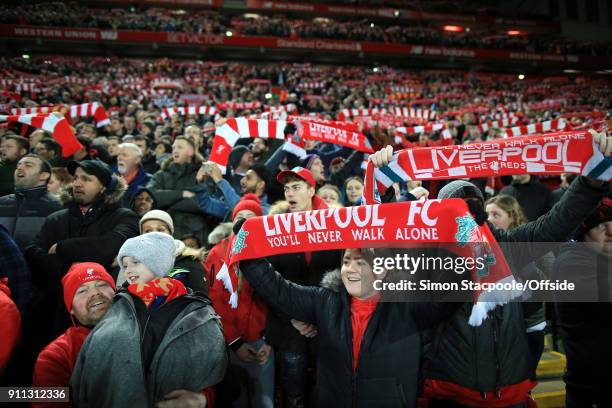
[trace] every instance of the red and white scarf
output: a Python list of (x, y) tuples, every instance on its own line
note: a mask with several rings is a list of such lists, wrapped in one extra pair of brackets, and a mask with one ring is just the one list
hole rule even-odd
[[(359, 206), (256, 217), (247, 220), (230, 244), (229, 269), (233, 269), (242, 260), (266, 257), (278, 254), (367, 247), (403, 247), (407, 244), (440, 243), (457, 243), (451, 249), (459, 256), (488, 259), (486, 269), (472, 271), (472, 281), (492, 283), (496, 282), (511, 283), (514, 279), (502, 253), (487, 225), (478, 226), (470, 214), (465, 202), (460, 199), (441, 200), (417, 201)], [(476, 326), (482, 323), (488, 310), (519, 295), (520, 291), (493, 291), (488, 292), (478, 291), (474, 294), (476, 302), (469, 323)], [(468, 243), (479, 243), (479, 245), (465, 245)]]
[(0, 115), (0, 122), (16, 122), (39, 128), (51, 133), (53, 138), (62, 146), (62, 156), (65, 158), (84, 148), (77, 139), (73, 129), (68, 122), (65, 117), (57, 116), (54, 114), (47, 114), (43, 115)]
[(559, 119), (532, 124), (522, 126), (518, 126), (506, 129), (502, 132), (502, 136), (506, 138), (529, 135), (534, 134), (540, 134), (563, 130), (567, 126), (567, 122), (563, 119)]
[(364, 195), (367, 204), (376, 202), (377, 191), (384, 191), (395, 182), (414, 180), (437, 180), (441, 179), (491, 177), (521, 174), (550, 174), (575, 173), (607, 181), (612, 178), (612, 157), (604, 157), (593, 141), (591, 133), (587, 131), (573, 131), (556, 133), (535, 137), (525, 137), (501, 139), (479, 143), (403, 150), (395, 153), (392, 161), (386, 166), (375, 169), (372, 163), (368, 164), (366, 172)]
[[(218, 165), (225, 174), (231, 151), (238, 139), (247, 138), (285, 139), (284, 132), (285, 126), (290, 122), (282, 121), (241, 118), (229, 118), (225, 124), (217, 128), (210, 156), (210, 160)], [(304, 140), (317, 140), (349, 147), (369, 153), (373, 152), (365, 136), (356, 130), (355, 125), (338, 123), (332, 124), (310, 121), (294, 121), (298, 130), (288, 143), (288, 150), (301, 157), (305, 154), (304, 145)]]
[(213, 106), (188, 106), (186, 107), (167, 107), (163, 108), (160, 117), (160, 121), (164, 121), (172, 116), (179, 115), (183, 116), (188, 115), (205, 115), (209, 116), (217, 114), (216, 108)]
[(11, 113), (15, 115), (22, 115), (43, 114), (51, 112), (62, 112), (66, 111), (65, 115), (70, 119), (74, 119), (84, 117), (94, 117), (97, 127), (101, 127), (110, 124), (109, 115), (103, 106), (97, 102), (93, 102), (77, 105), (69, 106), (59, 105), (42, 107), (24, 108), (16, 108), (11, 110)]

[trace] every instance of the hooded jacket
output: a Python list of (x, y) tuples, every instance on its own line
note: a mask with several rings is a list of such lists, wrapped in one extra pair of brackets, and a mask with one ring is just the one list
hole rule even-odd
[(174, 236), (180, 239), (183, 236), (187, 234), (195, 234), (200, 240), (200, 242), (204, 242), (209, 229), (206, 221), (205, 214), (201, 211), (195, 198), (183, 198), (183, 191), (190, 190), (196, 185), (196, 176), (200, 166), (200, 162), (195, 162), (183, 164), (177, 164), (172, 162), (172, 158), (168, 158), (162, 165), (160, 170), (153, 175), (147, 186), (153, 193), (157, 202), (158, 209), (168, 212), (174, 221)]
[[(471, 406), (493, 407), (516, 404), (526, 399), (528, 390), (535, 385), (529, 381), (530, 374), (525, 335), (525, 324), (520, 303), (511, 302), (490, 312), (489, 317), (478, 327), (468, 326), (468, 320), (473, 305), (466, 304), (454, 314), (452, 318), (429, 332), (426, 338), (426, 350), (424, 354), (425, 395), (436, 399), (452, 399)], [(551, 245), (511, 245), (518, 243), (562, 242), (567, 240), (580, 223), (595, 208), (608, 187), (596, 188), (589, 186), (582, 176), (575, 180), (559, 202), (547, 213), (536, 220), (507, 231), (496, 229), (491, 223), (489, 226), (513, 271), (519, 271), (551, 250)]]
[(157, 199), (156, 201), (155, 195), (150, 189), (144, 186), (140, 186), (135, 192), (133, 195), (129, 204), (129, 208), (135, 211), (135, 200), (138, 195), (142, 192), (144, 191), (148, 193), (151, 197), (153, 201), (152, 210), (158, 208)]
[[(62, 292), (61, 279), (74, 262), (98, 262), (109, 271), (121, 246), (127, 239), (138, 235), (138, 217), (133, 211), (120, 207), (120, 200), (126, 188), (125, 182), (119, 182), (115, 191), (101, 196), (86, 213), (82, 215), (79, 205), (69, 198), (64, 209), (51, 214), (45, 221), (40, 231), (32, 243), (26, 247), (25, 257), (32, 271), (32, 284), (34, 288), (32, 302), (34, 321), (33, 336), (40, 337), (36, 353), (70, 326), (69, 316), (62, 301)], [(48, 254), (49, 249), (56, 243), (56, 254)]]
[[(154, 311), (147, 310), (146, 325), (141, 325), (142, 316), (135, 302), (140, 301), (124, 290), (117, 294), (113, 305), (102, 320), (95, 327), (83, 345), (71, 379), (74, 402), (78, 407), (123, 407), (136, 408), (153, 406), (173, 390), (182, 389), (197, 392), (216, 384), (223, 378), (227, 364), (227, 354), (219, 317), (214, 311), (207, 299), (196, 295), (186, 295), (167, 302)], [(143, 338), (147, 335), (148, 325), (155, 325), (160, 318), (171, 320), (161, 339), (158, 339), (148, 370), (144, 372), (141, 346)], [(178, 309), (171, 305), (182, 301)], [(175, 315), (162, 317), (164, 313), (175, 313)]]
[(14, 193), (6, 196), (0, 197), (0, 224), (4, 225), (15, 240), (22, 251), (34, 238), (41, 228), (47, 216), (62, 209), (61, 203), (53, 196), (47, 192), (47, 186), (45, 185), (28, 189), (18, 190)]
[(359, 353), (357, 370), (353, 369), (353, 354), (351, 314), (351, 298), (340, 281), (340, 271), (335, 271), (333, 276), (326, 276), (322, 284), (336, 289), (295, 285), (286, 280), (264, 259), (240, 262), (241, 271), (256, 291), (271, 308), (282, 310), (294, 319), (317, 325), (319, 347), (318, 351), (316, 407), (378, 407), (383, 408), (416, 407), (418, 391), (421, 344), (419, 332), (448, 317), (456, 308), (458, 304), (442, 303), (379, 302), (366, 328)]

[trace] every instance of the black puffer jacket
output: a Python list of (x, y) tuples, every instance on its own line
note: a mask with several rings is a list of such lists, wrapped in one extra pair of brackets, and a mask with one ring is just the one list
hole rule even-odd
[(351, 299), (341, 283), (338, 292), (326, 288), (298, 286), (287, 281), (265, 260), (242, 261), (239, 268), (257, 293), (273, 308), (283, 310), (291, 317), (317, 326), (319, 346), (318, 353), (316, 407), (376, 407), (380, 408), (415, 407), (418, 390), (421, 344), (419, 332), (449, 316), (461, 304), (445, 303), (421, 303), (379, 302), (364, 334), (359, 355), (357, 372), (353, 371), (353, 336), (351, 318)]
[[(471, 312), (472, 304), (466, 304), (448, 321), (428, 333), (426, 352), (424, 356), (424, 375), (428, 379), (445, 381), (482, 392), (494, 393), (501, 387), (516, 384), (529, 378), (524, 320), (519, 303), (511, 303), (489, 313), (490, 317), (479, 327), (468, 326), (468, 318)], [(497, 230), (489, 223), (494, 236), (500, 244), (513, 271), (517, 272), (529, 263), (541, 257), (552, 249), (550, 245), (504, 245), (504, 243), (566, 242), (582, 220), (588, 216), (608, 190), (607, 186), (600, 188), (590, 187), (583, 177), (575, 180), (561, 200), (546, 214), (534, 221), (508, 231)]]
[(16, 191), (15, 194), (0, 197), (0, 224), (5, 226), (22, 251), (34, 238), (41, 228), (47, 216), (61, 209), (62, 207), (59, 201), (53, 196), (47, 192), (47, 185)]
[[(39, 323), (50, 330), (49, 342), (60, 334), (71, 324), (63, 301), (61, 279), (74, 262), (97, 262), (109, 270), (122, 244), (128, 239), (138, 235), (138, 217), (133, 211), (120, 207), (119, 203), (126, 188), (125, 183), (120, 183), (118, 189), (110, 195), (104, 195), (93, 204), (86, 214), (82, 214), (78, 204), (71, 202), (67, 203), (67, 208), (54, 213), (47, 218), (40, 231), (32, 243), (26, 247), (25, 257), (32, 271), (32, 283), (35, 289), (32, 301), (39, 314), (34, 316)], [(48, 254), (49, 249), (56, 243), (56, 254)], [(54, 329), (50, 327), (55, 320)], [(44, 332), (42, 326), (40, 331)]]

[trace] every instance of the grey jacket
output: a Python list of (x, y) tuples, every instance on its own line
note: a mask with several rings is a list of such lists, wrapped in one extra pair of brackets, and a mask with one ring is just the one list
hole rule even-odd
[(112, 307), (90, 334), (81, 349), (71, 379), (74, 405), (80, 407), (123, 407), (136, 408), (153, 406), (172, 390), (183, 389), (198, 392), (221, 381), (225, 373), (227, 362), (226, 346), (219, 317), (210, 305), (202, 297), (187, 295), (191, 300), (170, 324), (151, 361), (149, 372), (145, 375), (142, 361), (141, 334), (134, 301), (128, 292), (119, 292)]

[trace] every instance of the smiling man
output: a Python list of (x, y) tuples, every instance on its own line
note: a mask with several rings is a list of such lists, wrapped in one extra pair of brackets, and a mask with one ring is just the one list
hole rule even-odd
[(127, 239), (138, 235), (138, 216), (131, 210), (120, 207), (120, 201), (127, 187), (125, 181), (113, 175), (109, 166), (98, 160), (71, 161), (66, 168), (74, 178), (72, 185), (72, 201), (66, 204), (66, 208), (48, 216), (39, 233), (31, 244), (25, 249), (25, 257), (32, 271), (34, 292), (32, 303), (33, 311), (31, 320), (25, 323), (28, 339), (31, 344), (29, 352), (35, 356), (43, 347), (69, 327), (70, 323), (69, 316), (61, 302), (61, 289), (60, 280), (73, 263), (84, 262), (97, 262), (109, 270), (120, 247)]
[(82, 345), (94, 326), (104, 317), (112, 304), (115, 293), (115, 284), (113, 279), (100, 264), (88, 262), (74, 264), (62, 280), (65, 307), (70, 314), (73, 324), (68, 330), (48, 345), (39, 355), (34, 369), (33, 386), (38, 387), (68, 387), (75, 363)]

